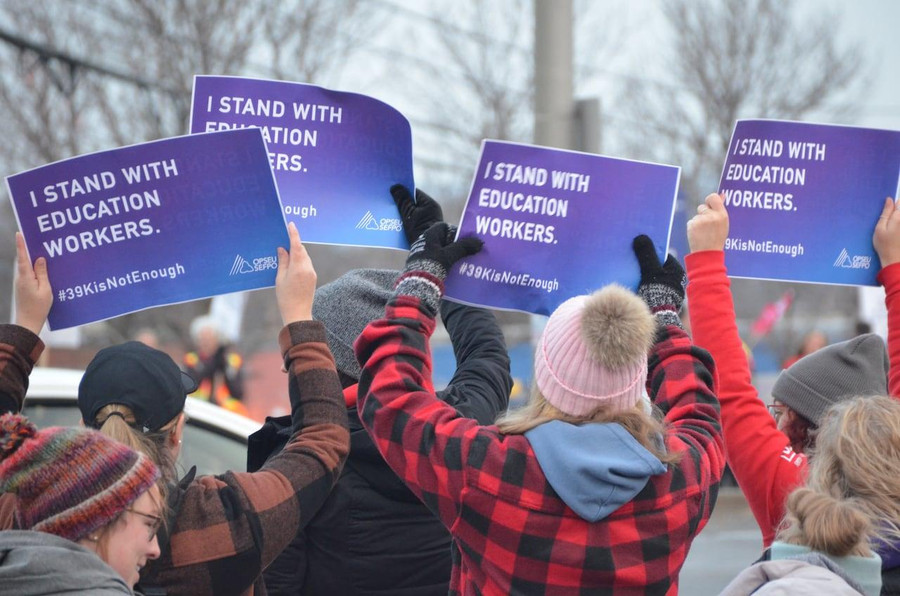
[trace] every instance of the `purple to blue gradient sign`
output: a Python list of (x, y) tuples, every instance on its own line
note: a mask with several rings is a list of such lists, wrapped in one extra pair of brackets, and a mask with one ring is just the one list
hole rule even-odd
[(260, 127), (267, 145), (270, 163), (275, 174), (286, 219), (295, 222), (304, 242), (389, 248), (406, 250), (408, 245), (402, 232), (402, 224), (388, 189), (397, 182), (414, 189), (410, 125), (405, 117), (387, 104), (363, 95), (333, 91), (307, 84), (234, 77), (196, 76), (194, 83), (191, 132), (204, 132), (252, 126)]
[(49, 327), (54, 331), (152, 307), (274, 285), (277, 262), (276, 246), (288, 246), (287, 232), (261, 132), (256, 128), (173, 138), (66, 159), (6, 178), (15, 211), (32, 260), (46, 256), (54, 300), (49, 316)]
[(887, 196), (896, 197), (900, 172), (900, 132), (852, 127), (771, 120), (745, 120), (736, 122), (719, 187), (725, 197), (730, 219), (730, 234), (725, 248), (730, 276), (736, 277), (846, 285), (877, 285), (876, 278), (880, 265), (872, 243), (872, 235)]
[(666, 253), (680, 171), (675, 167), (520, 144), (488, 140), (483, 142), (480, 160), (459, 229), (459, 236), (475, 235), (484, 241), (482, 252), (455, 265), (446, 282), (446, 296), (459, 302), (547, 315), (568, 298), (593, 291), (612, 282), (636, 289), (641, 274), (631, 246), (635, 235), (646, 234), (654, 240), (661, 260)]

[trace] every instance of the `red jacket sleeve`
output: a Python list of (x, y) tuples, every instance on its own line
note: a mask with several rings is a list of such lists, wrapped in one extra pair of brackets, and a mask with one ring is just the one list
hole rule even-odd
[(888, 390), (891, 396), (900, 397), (900, 263), (896, 263), (886, 267), (879, 272), (878, 280), (885, 288), (885, 301), (888, 318), (888, 339), (887, 343), (890, 365), (888, 379)]
[(685, 261), (689, 283), (687, 289), (691, 325), (695, 344), (709, 351), (715, 360), (719, 376), (719, 390), (726, 459), (746, 497), (762, 533), (765, 546), (769, 546), (784, 515), (786, 498), (805, 478), (807, 463), (806, 457), (793, 451), (786, 436), (778, 430), (775, 422), (752, 385), (749, 367), (737, 328), (730, 285), (725, 266), (723, 251), (703, 251), (687, 255)]

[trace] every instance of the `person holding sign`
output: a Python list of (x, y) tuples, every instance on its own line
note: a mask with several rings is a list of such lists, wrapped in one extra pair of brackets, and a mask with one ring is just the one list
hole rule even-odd
[[(311, 319), (316, 273), (293, 224), (289, 225), (290, 253), (279, 247), (276, 298), (285, 326), (278, 336), (289, 377), (292, 424), (288, 445), (255, 474), (227, 471), (220, 475), (195, 477), (195, 469), (176, 482), (174, 465), (180, 450), (186, 396), (195, 386), (166, 354), (133, 341), (101, 350), (89, 365), (80, 385), (78, 401), (85, 425), (96, 429), (149, 455), (159, 468), (166, 485), (168, 518), (160, 537), (161, 556), (142, 569), (139, 590), (149, 593), (184, 594), (264, 594), (261, 571), (284, 549), (324, 501), (337, 479), (350, 448), (347, 421), (339, 383), (322, 324)], [(32, 320), (27, 330), (13, 325), (0, 326), (0, 402), (21, 408), (29, 373), (43, 346), (33, 333), (44, 321)], [(33, 293), (42, 296), (47, 283), (40, 260), (32, 270), (20, 241), (18, 259), (20, 279), (35, 280)], [(12, 527), (11, 520), (0, 517), (0, 528)]]
[[(723, 427), (729, 464), (746, 497), (763, 535), (764, 547), (770, 546), (783, 519), (788, 496), (807, 476), (809, 451), (816, 441), (814, 433), (829, 406), (855, 396), (897, 395), (900, 390), (900, 211), (889, 198), (874, 231), (873, 241), (882, 265), (879, 278), (886, 291), (891, 361), (890, 376), (884, 343), (878, 335), (868, 334), (824, 348), (803, 358), (781, 373), (772, 390), (775, 418), (769, 415), (751, 382), (751, 376), (736, 325), (733, 302), (724, 261), (724, 248), (729, 229), (728, 214), (721, 195), (711, 194), (698, 209), (698, 214), (688, 222), (688, 236), (691, 252), (685, 259), (689, 281), (687, 292), (691, 306), (690, 315), (695, 342), (710, 351), (718, 364)], [(880, 549), (884, 565), (884, 584), (900, 590), (900, 552), (892, 545), (882, 544)]]
[[(549, 319), (535, 357), (536, 390), (527, 406), (488, 426), (463, 418), (433, 393), (428, 343), (447, 272), (458, 259), (478, 252), (482, 243), (473, 237), (450, 242), (445, 223), (431, 227), (412, 247), (383, 319), (370, 323), (356, 343), (356, 355), (363, 365), (358, 402), (361, 421), (389, 465), (450, 530), (456, 549), (450, 591), (455, 594), (586, 593), (677, 593), (678, 573), (693, 539), (711, 514), (724, 463), (712, 359), (706, 351), (692, 346), (676, 315), (684, 296), (684, 272), (672, 256), (661, 266), (651, 239), (641, 235), (633, 244), (641, 269), (640, 297), (618, 286), (608, 286), (589, 296), (578, 296), (563, 303)], [(642, 397), (649, 388), (653, 406)], [(653, 416), (654, 406), (664, 419)]]
[[(360, 423), (357, 407), (358, 385), (362, 371), (353, 350), (354, 342), (369, 323), (382, 317), (400, 271), (356, 268), (317, 290), (312, 315), (324, 323), (343, 389), (351, 435), (351, 452), (341, 477), (321, 509), (287, 549), (263, 573), (269, 595), (338, 594), (342, 596), (412, 594), (419, 596), (445, 596), (448, 592), (452, 565), (450, 534), (437, 517), (411, 492), (390, 468)], [(500, 326), (491, 311), (444, 300), (440, 304), (440, 315), (452, 343), (457, 365), (449, 384), (436, 395), (458, 413), (481, 424), (491, 424), (507, 407), (512, 384), (509, 358)], [(415, 202), (409, 190), (398, 184), (390, 189), (401, 215), (404, 231), (410, 244), (435, 223), (444, 221), (440, 204), (417, 188)], [(271, 453), (279, 419), (273, 419), (251, 437), (248, 459), (252, 469), (263, 462), (256, 457), (258, 444), (265, 458)]]

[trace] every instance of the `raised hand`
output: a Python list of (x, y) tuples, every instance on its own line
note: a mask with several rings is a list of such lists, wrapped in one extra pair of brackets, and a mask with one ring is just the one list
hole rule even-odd
[(46, 258), (42, 257), (35, 260), (33, 267), (28, 257), (24, 239), (21, 233), (17, 231), (16, 239), (17, 274), (15, 284), (16, 324), (28, 329), (36, 334), (40, 333), (45, 323), (53, 301), (53, 296), (48, 277)]
[(729, 217), (721, 195), (713, 193), (707, 196), (704, 203), (698, 206), (697, 213), (687, 224), (687, 234), (691, 253), (709, 250), (723, 251), (729, 230)]
[(883, 210), (875, 227), (873, 238), (873, 244), (883, 268), (894, 263), (900, 262), (900, 210), (892, 198), (888, 197), (885, 201)]
[(443, 293), (443, 282), (454, 263), (463, 258), (475, 254), (482, 249), (483, 243), (479, 238), (467, 237), (454, 241), (448, 224), (442, 222), (433, 225), (412, 244), (404, 271), (398, 280), (394, 294), (416, 296), (436, 313)]
[(651, 239), (645, 235), (640, 235), (633, 240), (633, 248), (639, 264), (641, 273), (641, 278), (637, 294), (641, 297), (662, 324), (680, 326), (680, 320), (678, 314), (685, 296), (686, 276), (683, 268), (674, 256), (669, 255), (664, 264), (660, 263), (655, 247)]
[(416, 189), (415, 202), (408, 188), (400, 184), (396, 184), (389, 189), (400, 214), (405, 235), (411, 246), (421, 235), (433, 225), (443, 221), (443, 215), (441, 207), (436, 201), (423, 191)]
[(316, 285), (317, 276), (310, 258), (305, 248), (302, 244), (295, 225), (292, 221), (288, 227), (290, 242), (290, 252), (278, 246), (278, 268), (275, 287), (277, 301), (282, 320), (285, 325), (293, 322), (312, 319), (312, 306)]

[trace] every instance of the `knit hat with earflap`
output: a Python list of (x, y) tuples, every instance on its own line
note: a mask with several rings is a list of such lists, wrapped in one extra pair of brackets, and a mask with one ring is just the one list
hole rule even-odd
[(864, 334), (847, 341), (830, 345), (810, 354), (799, 360), (779, 375), (772, 389), (772, 398), (786, 405), (814, 424), (819, 424), (825, 411), (833, 404), (857, 396), (887, 395), (888, 360), (884, 342), (878, 334)]
[(356, 269), (348, 272), (332, 282), (316, 289), (312, 310), (313, 318), (325, 324), (328, 345), (335, 359), (337, 370), (345, 375), (358, 380), (361, 374), (361, 368), (356, 358), (353, 345), (355, 341), (370, 322), (384, 317), (386, 304), (393, 294), (394, 283), (401, 272), (394, 270), (366, 269)]
[(584, 416), (605, 404), (611, 413), (633, 408), (642, 396), (646, 382), (648, 353), (652, 345), (656, 327), (654, 319), (645, 303), (633, 293), (619, 286), (610, 285), (590, 295), (571, 298), (558, 307), (548, 320), (535, 356), (535, 378), (540, 392), (547, 401), (561, 411), (573, 416)]
[(73, 541), (78, 541), (110, 523), (154, 484), (159, 477), (159, 470), (148, 457), (93, 430), (71, 427), (55, 427), (39, 430), (23, 416), (8, 414), (0, 417), (0, 493), (17, 493), (16, 520), (20, 528), (50, 533)]

